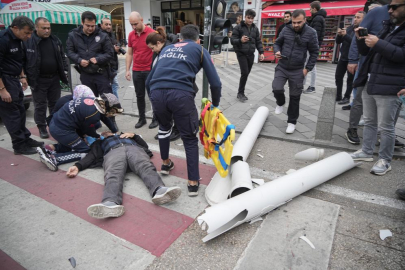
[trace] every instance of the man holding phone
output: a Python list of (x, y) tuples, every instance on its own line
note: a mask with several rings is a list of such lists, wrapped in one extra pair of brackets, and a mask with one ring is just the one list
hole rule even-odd
[(241, 71), (241, 75), (238, 90), (237, 99), (242, 102), (243, 102), (249, 99), (245, 96), (245, 86), (254, 61), (254, 55), (256, 48), (260, 55), (259, 59), (260, 61), (264, 60), (264, 52), (261, 39), (259, 30), (253, 22), (256, 15), (255, 11), (251, 9), (248, 9), (245, 14), (245, 20), (233, 28), (231, 42), (237, 55), (237, 57)]
[[(280, 34), (274, 45), (275, 56), (279, 61), (275, 69), (275, 75), (272, 86), (277, 105), (275, 110), (275, 114), (282, 114), (285, 102), (284, 85), (288, 80), (290, 100), (287, 113), (288, 117), (286, 133), (290, 134), (294, 132), (296, 123), (299, 116), (299, 109), (300, 97), (302, 93), (304, 79), (308, 72), (314, 68), (319, 50), (317, 35), (315, 30), (307, 25), (305, 11), (301, 9), (293, 11), (292, 18), (292, 24), (288, 24)], [(308, 51), (309, 59), (305, 65)]]

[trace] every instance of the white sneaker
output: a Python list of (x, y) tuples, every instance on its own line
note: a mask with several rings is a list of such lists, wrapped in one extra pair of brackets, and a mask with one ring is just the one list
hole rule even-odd
[(283, 106), (276, 106), (275, 110), (275, 114), (278, 115), (282, 113), (283, 111)]
[(291, 123), (288, 123), (288, 125), (286, 131), (287, 134), (292, 134), (295, 130), (295, 125)]

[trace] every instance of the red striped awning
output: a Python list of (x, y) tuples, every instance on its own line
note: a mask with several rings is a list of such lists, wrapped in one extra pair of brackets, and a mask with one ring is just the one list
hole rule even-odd
[[(351, 1), (345, 1), (323, 2), (321, 3), (322, 9), (326, 10), (328, 16), (349, 15), (354, 15), (359, 11), (363, 11), (366, 0), (353, 0)], [(311, 15), (309, 10), (310, 8), (310, 2), (306, 3), (288, 4), (275, 4), (270, 6), (266, 8), (262, 11), (262, 18), (283, 18), (285, 11), (293, 11), (297, 9), (301, 9), (305, 10), (307, 16)]]

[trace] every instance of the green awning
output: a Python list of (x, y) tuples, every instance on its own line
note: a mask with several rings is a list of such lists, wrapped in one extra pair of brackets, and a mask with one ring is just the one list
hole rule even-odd
[(107, 12), (99, 9), (73, 5), (53, 4), (39, 2), (23, 1), (15, 1), (5, 6), (0, 12), (0, 19), (4, 24), (5, 26), (9, 26), (14, 18), (18, 16), (26, 16), (35, 21), (36, 18), (40, 17), (44, 17), (48, 19), (50, 23), (59, 24), (66, 24), (81, 25), (81, 14), (86, 11), (91, 11), (96, 15), (98, 24), (102, 18), (107, 18), (111, 19), (111, 15)]

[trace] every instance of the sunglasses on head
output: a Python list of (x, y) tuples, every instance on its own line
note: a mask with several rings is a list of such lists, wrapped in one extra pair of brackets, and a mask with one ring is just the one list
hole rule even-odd
[(405, 4), (398, 4), (396, 5), (388, 5), (388, 10), (392, 9), (394, 11), (398, 8), (402, 6), (405, 6)]

